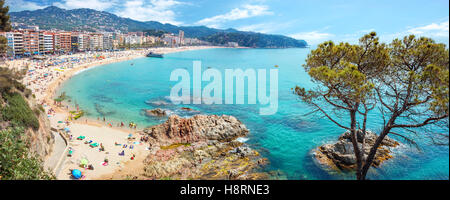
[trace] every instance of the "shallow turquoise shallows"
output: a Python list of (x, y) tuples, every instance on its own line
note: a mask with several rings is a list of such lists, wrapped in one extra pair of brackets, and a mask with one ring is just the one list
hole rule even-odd
[[(329, 175), (316, 166), (311, 155), (311, 149), (328, 142), (334, 141), (344, 131), (329, 121), (317, 115), (304, 115), (313, 110), (303, 103), (293, 94), (292, 89), (297, 85), (309, 88), (314, 86), (309, 77), (302, 66), (310, 49), (207, 49), (166, 54), (163, 59), (155, 58), (142, 58), (96, 67), (80, 73), (68, 80), (61, 88), (59, 93), (64, 92), (70, 97), (73, 105), (77, 104), (88, 113), (88, 116), (94, 119), (105, 116), (108, 121), (128, 123), (134, 121), (140, 128), (164, 122), (167, 118), (146, 117), (142, 109), (162, 108), (184, 117), (193, 114), (179, 109), (183, 107), (189, 107), (204, 114), (222, 114), (233, 115), (243, 122), (251, 131), (246, 142), (270, 160), (270, 165), (263, 170), (267, 171), (278, 170), (283, 174), (282, 178), (293, 179), (353, 179), (353, 175)], [(213, 67), (224, 73), (224, 69), (246, 68), (263, 69), (279, 69), (279, 75), (278, 82), (279, 90), (278, 112), (273, 115), (263, 116), (259, 114), (260, 104), (252, 105), (187, 105), (159, 104), (163, 102), (170, 102), (169, 97), (171, 88), (178, 83), (170, 81), (170, 75), (172, 71), (179, 68), (188, 70), (192, 74), (192, 63), (196, 60), (202, 61), (202, 71)], [(386, 162), (380, 169), (373, 169), (370, 174), (370, 178), (375, 179), (449, 179), (449, 146), (428, 146), (429, 141), (419, 140), (421, 150), (405, 145), (395, 150), (395, 158)], [(382, 120), (377, 113), (373, 112), (369, 119), (369, 128), (374, 131), (379, 131)]]

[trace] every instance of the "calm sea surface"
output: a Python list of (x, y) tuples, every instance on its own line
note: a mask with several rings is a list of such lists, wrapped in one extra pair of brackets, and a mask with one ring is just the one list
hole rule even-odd
[[(143, 109), (150, 109), (157, 108), (168, 109), (172, 113), (187, 117), (193, 114), (179, 109), (182, 107), (189, 107), (204, 114), (222, 114), (233, 115), (243, 122), (250, 130), (246, 143), (270, 160), (270, 164), (264, 171), (278, 170), (283, 174), (281, 178), (292, 179), (352, 179), (351, 175), (342, 174), (330, 175), (317, 167), (312, 158), (310, 150), (324, 143), (335, 141), (343, 130), (322, 117), (315, 115), (304, 115), (313, 109), (300, 102), (291, 89), (297, 85), (308, 88), (315, 86), (302, 66), (310, 49), (207, 49), (166, 54), (164, 59), (150, 58), (143, 58), (96, 67), (80, 73), (73, 77), (63, 85), (59, 92), (65, 92), (71, 99), (72, 104), (77, 104), (88, 113), (88, 117), (95, 118), (105, 116), (107, 120), (127, 123), (133, 121), (141, 128), (145, 126), (155, 125), (164, 122), (167, 118), (146, 117), (143, 113)], [(277, 65), (279, 70), (278, 85), (279, 89), (278, 110), (277, 114), (265, 116), (259, 115), (259, 108), (267, 105), (225, 105), (184, 105), (160, 104), (164, 102), (170, 103), (169, 97), (171, 88), (179, 82), (170, 81), (170, 76), (172, 71), (179, 68), (188, 70), (192, 76), (192, 63), (196, 60), (202, 61), (202, 71), (212, 67), (222, 72), (222, 81), (226, 80), (224, 70), (239, 68), (267, 69), (267, 73)], [(430, 141), (420, 140), (421, 151), (407, 145), (403, 145), (394, 152), (395, 159), (387, 161), (382, 168), (372, 170), (369, 178), (378, 179), (449, 179), (449, 146), (433, 146), (427, 145)], [(369, 129), (379, 131), (382, 120), (377, 113), (373, 112), (369, 118)], [(345, 122), (346, 115), (342, 115), (341, 120)], [(203, 87), (210, 82), (202, 82)]]

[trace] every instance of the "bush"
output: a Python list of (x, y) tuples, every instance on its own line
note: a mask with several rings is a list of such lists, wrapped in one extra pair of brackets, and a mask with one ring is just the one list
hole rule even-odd
[(38, 108), (34, 108), (33, 111), (34, 112), (36, 116), (40, 116), (41, 112)]
[(7, 105), (3, 108), (1, 110), (3, 120), (7, 121), (11, 121), (14, 126), (29, 127), (35, 130), (39, 129), (39, 122), (35, 114), (31, 109), (28, 104), (25, 100), (19, 93), (15, 93), (9, 94), (5, 93), (4, 98), (6, 99)]
[(42, 105), (38, 105), (38, 109), (42, 112), (45, 113), (45, 110), (43, 106)]
[(43, 179), (47, 180), (56, 178), (49, 172), (45, 171), (41, 164), (42, 162), (38, 157), (30, 152), (25, 141), (26, 138), (21, 138), (24, 133), (24, 128), (14, 128), (0, 131), (0, 180), (39, 180)]
[(31, 97), (29, 96), (32, 95), (32, 91), (29, 89), (25, 89), (24, 92), (25, 97), (27, 98)]
[(16, 80), (19, 80), (21, 78), (20, 74), (17, 73), (9, 69), (0, 67), (0, 93), (7, 92), (13, 88), (17, 88), (19, 90), (23, 92), (25, 88), (25, 86), (21, 83)]

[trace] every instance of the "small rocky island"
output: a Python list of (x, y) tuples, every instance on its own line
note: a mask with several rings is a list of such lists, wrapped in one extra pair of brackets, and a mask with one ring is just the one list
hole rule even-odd
[(150, 116), (163, 117), (167, 115), (167, 111), (159, 108), (155, 108), (157, 109), (147, 110), (143, 110), (145, 111), (145, 115), (148, 116)]
[[(351, 140), (350, 132), (348, 131), (341, 135), (336, 143), (332, 144), (325, 144), (313, 150), (313, 155), (317, 162), (329, 172), (339, 172), (352, 171), (356, 169), (356, 157), (354, 154), (353, 146)], [(389, 159), (393, 158), (391, 150), (399, 145), (398, 142), (386, 136), (382, 142), (375, 156), (372, 166), (378, 167), (385, 161)], [(375, 142), (377, 135), (369, 131), (366, 131), (365, 140), (365, 145), (363, 150), (366, 158), (371, 147)], [(362, 131), (358, 130), (357, 135), (358, 145), (362, 148)]]
[(247, 135), (249, 131), (244, 124), (232, 116), (202, 115), (196, 115), (190, 118), (182, 118), (176, 115), (171, 115), (166, 122), (144, 129), (141, 134), (151, 146), (151, 152), (144, 161), (144, 170), (138, 175), (134, 173), (132, 179), (222, 179), (267, 179), (268, 175), (265, 173), (257, 172), (259, 168), (268, 163), (267, 159), (261, 158), (258, 152), (250, 148), (243, 143), (236, 141), (236, 138)]

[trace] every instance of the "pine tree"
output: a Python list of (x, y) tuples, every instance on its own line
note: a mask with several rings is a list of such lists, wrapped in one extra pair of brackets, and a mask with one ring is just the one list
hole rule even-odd
[[(304, 67), (318, 87), (308, 90), (298, 85), (295, 89), (295, 93), (300, 96), (301, 100), (314, 108), (316, 112), (320, 113), (341, 128), (350, 131), (356, 162), (356, 179), (365, 180), (368, 172), (374, 162), (375, 156), (384, 138), (388, 135), (394, 135), (407, 143), (418, 147), (415, 138), (422, 139), (430, 139), (432, 144), (443, 145), (448, 145), (449, 138), (448, 133), (442, 133), (440, 129), (448, 130), (449, 110), (449, 51), (444, 44), (437, 43), (433, 40), (425, 37), (407, 36), (402, 39), (395, 39), (389, 44), (380, 43), (374, 32), (361, 37), (359, 44), (353, 45), (345, 43), (335, 44), (331, 41), (324, 42), (309, 53)], [(361, 129), (362, 133), (361, 140), (364, 142), (368, 112), (375, 108), (379, 109), (381, 114), (379, 121), (383, 122), (378, 129), (380, 130), (374, 144), (370, 148), (370, 152), (365, 152), (364, 147), (357, 146), (357, 129)], [(346, 121), (341, 119), (337, 111), (349, 115)], [(350, 122), (350, 126), (341, 122)]]
[[(5, 2), (4, 0), (0, 0), (0, 32), (6, 32), (11, 30), (11, 27), (9, 19), (10, 17), (8, 14), (9, 8), (8, 6), (4, 6)], [(3, 57), (5, 56), (7, 48), (6, 43), (7, 43), (7, 39), (3, 36), (0, 36), (0, 56)]]
[(4, 6), (5, 2), (5, 0), (0, 0), (0, 31), (2, 32), (6, 32), (11, 30), (10, 17), (8, 13), (9, 12), (9, 8), (8, 6)]

